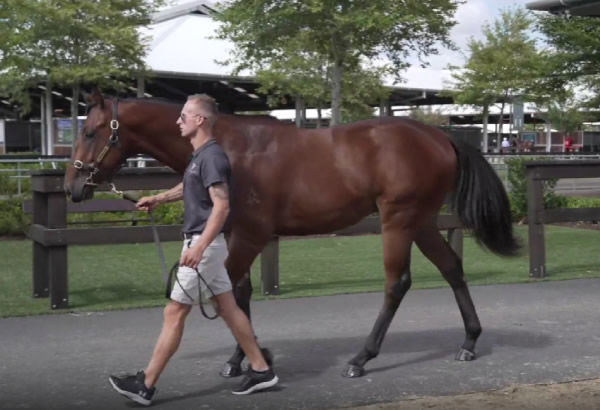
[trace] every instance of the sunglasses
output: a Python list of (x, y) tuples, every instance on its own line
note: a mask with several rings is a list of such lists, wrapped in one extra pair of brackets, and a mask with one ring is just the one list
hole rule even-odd
[[(180, 118), (182, 122), (186, 122), (186, 118), (188, 118), (185, 113), (181, 112), (179, 118)], [(189, 117), (201, 117), (206, 118), (199, 114), (190, 114)]]

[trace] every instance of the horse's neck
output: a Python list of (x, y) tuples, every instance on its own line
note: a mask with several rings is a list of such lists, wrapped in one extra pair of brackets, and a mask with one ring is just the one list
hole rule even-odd
[(159, 107), (159, 111), (155, 112), (149, 111), (153, 115), (148, 115), (148, 120), (143, 120), (133, 125), (135, 130), (135, 137), (132, 142), (132, 147), (136, 154), (144, 154), (152, 157), (178, 172), (183, 173), (187, 165), (192, 148), (188, 140), (180, 137), (180, 132), (174, 121), (165, 120), (165, 107)]

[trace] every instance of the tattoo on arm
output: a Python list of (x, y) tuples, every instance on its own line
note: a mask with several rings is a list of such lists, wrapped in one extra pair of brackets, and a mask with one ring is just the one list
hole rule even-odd
[(225, 201), (229, 202), (229, 189), (227, 184), (225, 183), (219, 183), (213, 185), (209, 187), (209, 194), (215, 203), (215, 199), (218, 200)]

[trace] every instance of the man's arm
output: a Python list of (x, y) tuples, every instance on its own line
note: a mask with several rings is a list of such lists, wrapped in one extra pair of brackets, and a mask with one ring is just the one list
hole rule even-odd
[(210, 215), (206, 223), (206, 226), (199, 239), (193, 247), (185, 251), (180, 260), (180, 264), (186, 266), (194, 267), (198, 265), (202, 257), (204, 251), (220, 232), (226, 220), (230, 210), (229, 195), (229, 189), (227, 183), (219, 183), (208, 187), (209, 194), (213, 203), (213, 207)]
[(183, 198), (183, 181), (174, 187), (162, 193), (151, 196), (144, 197), (140, 198), (136, 205), (137, 208), (144, 211), (150, 211), (160, 204), (180, 200)]

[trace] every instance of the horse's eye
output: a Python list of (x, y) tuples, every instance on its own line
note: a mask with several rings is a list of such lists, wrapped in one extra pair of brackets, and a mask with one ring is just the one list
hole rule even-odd
[(85, 136), (89, 139), (93, 138), (95, 133), (94, 131), (85, 131)]

